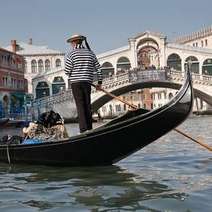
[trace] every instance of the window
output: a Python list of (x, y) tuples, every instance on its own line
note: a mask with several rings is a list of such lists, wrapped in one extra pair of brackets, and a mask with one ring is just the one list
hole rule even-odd
[(61, 92), (63, 90), (65, 90), (65, 84), (64, 80), (61, 76), (57, 76), (56, 78), (55, 76), (52, 84), (52, 94), (55, 94)]
[(131, 66), (129, 59), (126, 57), (122, 57), (118, 59), (117, 64), (117, 70), (119, 71), (128, 70), (132, 67)]
[(111, 63), (107, 62), (106, 62), (102, 64), (101, 69), (103, 77), (104, 78), (106, 78), (114, 74), (114, 69)]
[(204, 45), (203, 39), (201, 42), (201, 47), (205, 46)]
[(45, 62), (45, 71), (50, 71), (50, 60), (48, 58)]
[(208, 41), (209, 40), (205, 39), (205, 46), (208, 46)]
[(56, 65), (57, 69), (59, 67), (61, 67), (61, 61), (62, 60), (58, 59), (56, 61)]
[(198, 59), (194, 56), (190, 56), (187, 58), (186, 59), (184, 64), (185, 70), (188, 68), (192, 71), (191, 72), (195, 73), (199, 73), (199, 63)]
[(205, 75), (212, 75), (212, 58), (209, 58), (207, 59), (203, 62), (202, 70), (202, 73)]
[(43, 61), (40, 59), (38, 62), (38, 69), (39, 73), (43, 72), (43, 67), (44, 69), (43, 65)]
[(164, 92), (164, 99), (168, 98), (166, 96), (166, 92)]
[(120, 112), (121, 110), (121, 105), (119, 104), (120, 105), (115, 105), (116, 109), (116, 112)]
[(27, 62), (28, 61), (24, 60), (24, 72), (27, 73)]
[(171, 93), (170, 92), (168, 96), (169, 100), (172, 98), (173, 98), (173, 94)]
[(31, 63), (31, 69), (32, 73), (37, 73), (37, 64), (36, 60), (32, 60)]

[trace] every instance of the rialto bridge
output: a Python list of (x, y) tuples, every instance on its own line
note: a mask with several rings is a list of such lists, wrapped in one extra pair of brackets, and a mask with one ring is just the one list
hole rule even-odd
[[(112, 92), (117, 95), (128, 91), (133, 90), (137, 87), (141, 88), (159, 87), (178, 88), (182, 83), (185, 68), (188, 64), (193, 75), (195, 94), (201, 99), (211, 105), (211, 98), (212, 92), (211, 88), (212, 68), (212, 27), (209, 27), (198, 32), (173, 42), (169, 42), (166, 36), (159, 33), (155, 33), (147, 31), (136, 36), (128, 39), (128, 44), (120, 48), (111, 50), (98, 55), (96, 55), (101, 65), (104, 78), (104, 88)], [(54, 105), (54, 102), (60, 102), (60, 104), (56, 104), (59, 112), (65, 108), (74, 107), (74, 104), (70, 106), (71, 105), (62, 106), (62, 102), (69, 102), (65, 99), (72, 98), (70, 91), (66, 91), (68, 88), (68, 80), (63, 69), (60, 70), (53, 70), (46, 73), (42, 73), (36, 76), (33, 80), (33, 92), (36, 99), (40, 98), (40, 100), (36, 100), (37, 103), (44, 105)], [(155, 73), (153, 79), (156, 75), (160, 75), (160, 70), (168, 69), (170, 74), (170, 78), (153, 80), (149, 78), (133, 84), (129, 76), (130, 70), (137, 70), (135, 69), (143, 71), (144, 76), (147, 70)], [(95, 109), (110, 99), (108, 96), (100, 99), (100, 94), (94, 93), (92, 95), (92, 99)], [(67, 112), (70, 116), (70, 110), (67, 109)]]
[[(184, 81), (184, 75), (182, 72), (167, 70), (135, 70), (131, 71), (121, 74), (112, 76), (104, 79), (102, 88), (118, 96), (129, 92), (138, 89), (158, 87), (164, 88), (179, 89)], [(76, 109), (74, 101), (71, 90), (64, 90), (59, 93), (52, 96), (42, 98), (35, 100), (33, 105), (34, 107), (35, 113), (39, 112), (43, 112), (47, 110), (52, 109), (60, 113), (64, 117), (68, 118), (72, 118), (76, 117)], [(192, 73), (194, 92), (195, 96), (199, 98), (203, 101), (212, 106), (212, 76), (208, 76), (196, 74)], [(92, 101), (93, 110), (96, 111), (97, 110), (106, 103), (110, 101), (112, 98), (103, 92), (93, 89), (91, 97)]]
[[(186, 64), (191, 63), (191, 72), (200, 75), (200, 79), (203, 75), (212, 76), (212, 26), (199, 33), (190, 36), (186, 39), (175, 42), (168, 42), (166, 37), (161, 34), (149, 32), (142, 33), (128, 40), (128, 45), (97, 55), (99, 61), (102, 67), (102, 70), (104, 77), (109, 77), (115, 75), (124, 73), (131, 69), (139, 68), (140, 69), (163, 69), (164, 67), (168, 67), (172, 70), (178, 71), (184, 73)], [(38, 74), (33, 80), (33, 93), (36, 99), (45, 96), (50, 96), (64, 89), (68, 89), (68, 80), (63, 69), (59, 70), (58, 69)]]

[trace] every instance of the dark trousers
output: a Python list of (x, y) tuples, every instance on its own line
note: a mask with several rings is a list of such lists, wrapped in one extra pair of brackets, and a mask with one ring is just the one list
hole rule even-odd
[(92, 120), (91, 101), (91, 86), (89, 83), (85, 82), (79, 82), (75, 83), (72, 83), (71, 85), (72, 91), (76, 104), (78, 115), (79, 121), (79, 125), (80, 131), (81, 133), (87, 130), (93, 129), (92, 128)]

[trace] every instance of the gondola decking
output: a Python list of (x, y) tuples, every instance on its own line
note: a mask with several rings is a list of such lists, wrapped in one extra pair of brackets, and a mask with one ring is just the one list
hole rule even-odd
[(8, 123), (9, 121), (9, 119), (7, 118), (1, 118), (0, 121), (0, 127), (2, 127)]
[(176, 96), (169, 102), (160, 108), (148, 112), (142, 109), (130, 112), (127, 114), (113, 120), (105, 125), (80, 135), (71, 137), (71, 138), (56, 142), (46, 142), (39, 144), (4, 145), (0, 146), (0, 161), (14, 163), (12, 164), (20, 163), (37, 164), (69, 166), (95, 166), (110, 165), (115, 163), (146, 146), (176, 127), (186, 119), (192, 110), (193, 98), (193, 91), (190, 73), (188, 72), (184, 85), (181, 88)]

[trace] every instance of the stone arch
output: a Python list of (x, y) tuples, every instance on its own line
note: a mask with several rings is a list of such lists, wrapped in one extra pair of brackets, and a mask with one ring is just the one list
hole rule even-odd
[(196, 73), (199, 74), (199, 62), (197, 58), (198, 57), (192, 56), (188, 56), (190, 57), (187, 57), (184, 64), (185, 68), (185, 71), (188, 67), (190, 69), (192, 73)]
[(39, 81), (36, 87), (36, 98), (41, 98), (47, 96), (51, 95), (50, 94), (50, 89), (48, 83), (44, 81), (41, 81), (40, 83)]
[(109, 62), (104, 62), (101, 67), (103, 78), (104, 78), (114, 75), (114, 69), (113, 65)]
[(175, 53), (173, 53), (169, 55), (167, 59), (167, 66), (174, 69), (174, 70), (181, 71), (182, 71), (181, 61), (182, 61), (181, 57), (177, 54)]
[(129, 59), (126, 57), (123, 56), (121, 57), (117, 60), (116, 68), (117, 66), (117, 74), (124, 72), (127, 70), (129, 70), (131, 68), (131, 64)]
[(144, 69), (148, 69), (151, 68), (155, 69), (156, 67), (160, 67), (159, 47), (158, 43), (155, 39), (151, 38), (144, 38), (139, 41), (136, 48), (137, 48), (137, 56), (138, 66)]
[(207, 75), (212, 75), (212, 58), (207, 58), (209, 59), (204, 60), (202, 68), (202, 74)]
[(63, 77), (59, 76), (58, 76), (54, 77), (54, 79), (52, 85), (52, 94), (55, 94), (60, 92), (66, 89), (65, 85), (65, 81), (64, 81)]
[(146, 38), (144, 38), (140, 40), (137, 44), (136, 48), (139, 49), (140, 46), (142, 48), (144, 46), (154, 46), (155, 48), (159, 48), (159, 46), (158, 42), (154, 39), (150, 37)]

